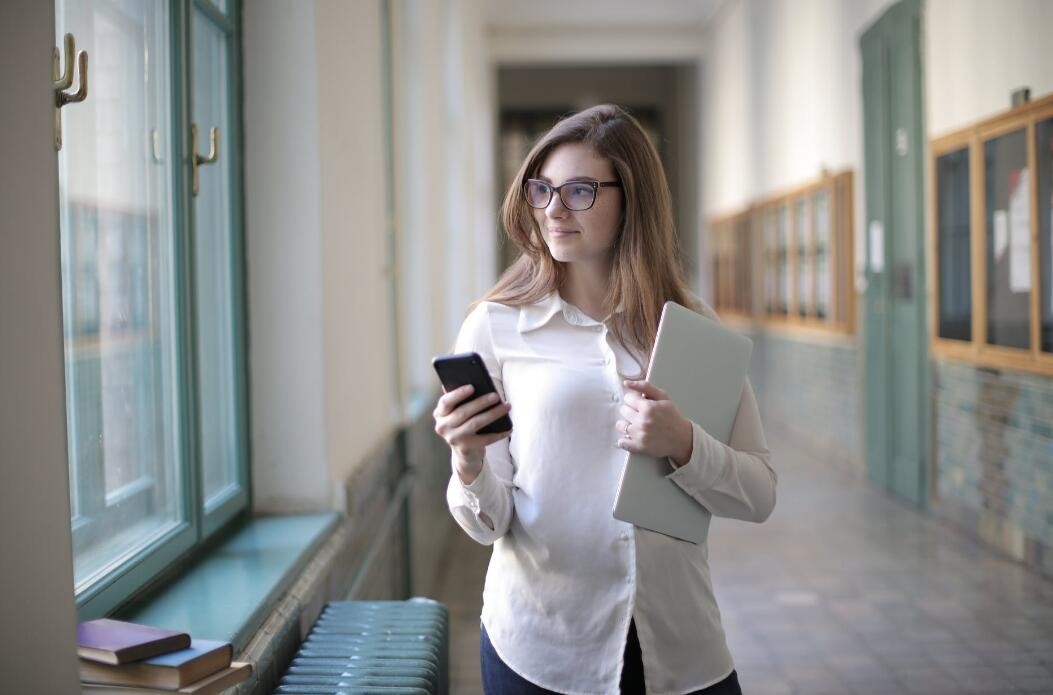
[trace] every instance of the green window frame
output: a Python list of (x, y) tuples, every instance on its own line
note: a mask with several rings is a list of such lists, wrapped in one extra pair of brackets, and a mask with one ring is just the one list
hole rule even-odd
[[(56, 0), (57, 37), (69, 32), (89, 57), (88, 106), (72, 103), (61, 110), (60, 193), (70, 469), (71, 521), (75, 559), (117, 529), (131, 539), (74, 580), (80, 620), (109, 615), (204, 546), (205, 542), (232, 524), (250, 508), (241, 134), (241, 0), (154, 0), (129, 7), (115, 0)], [(126, 187), (153, 203), (161, 190), (165, 215), (126, 211), (121, 219), (102, 193), (86, 202), (74, 179), (90, 167), (76, 160), (83, 155), (101, 173), (103, 157), (150, 166), (155, 189), (134, 180)], [(107, 464), (112, 451), (102, 444), (107, 429), (107, 380), (124, 386), (127, 433), (111, 457), (133, 460), (132, 474)], [(98, 305), (108, 302), (101, 286), (115, 283), (114, 275), (124, 284), (126, 303), (143, 330), (104, 335)], [(166, 387), (151, 402), (135, 360), (113, 359), (119, 337), (142, 353), (161, 352)], [(123, 27), (132, 60), (150, 65), (153, 93), (133, 68), (114, 60), (120, 53), (103, 43), (113, 37), (98, 26)], [(217, 163), (199, 166), (200, 194), (193, 192), (197, 159), (191, 151), (194, 125), (200, 131), (197, 155), (208, 155), (210, 128), (220, 132)], [(138, 535), (134, 521), (157, 506), (161, 489), (167, 490), (163, 522)], [(141, 27), (127, 19), (136, 12), (153, 12)], [(154, 451), (168, 456), (164, 463), (148, 460)], [(164, 312), (158, 312), (156, 294), (165, 294)], [(100, 445), (85, 447), (85, 437), (96, 435)], [(128, 121), (107, 123), (115, 113)], [(216, 117), (209, 123), (197, 123), (204, 115)], [(142, 143), (145, 154), (126, 145)]]

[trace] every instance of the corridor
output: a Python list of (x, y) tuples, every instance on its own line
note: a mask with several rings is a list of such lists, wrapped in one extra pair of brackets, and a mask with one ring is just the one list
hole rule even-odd
[[(1053, 693), (1053, 583), (975, 543), (959, 532), (892, 499), (876, 487), (849, 474), (829, 453), (769, 424), (769, 438), (779, 476), (779, 501), (771, 518), (761, 526), (715, 519), (710, 534), (710, 561), (723, 620), (744, 692), (750, 695), (844, 695)], [(490, 549), (476, 544), (462, 532), (451, 535), (439, 598), (449, 606), (452, 620), (451, 689), (458, 695), (481, 694), (478, 653), (478, 622), (483, 582)]]
[[(606, 439), (634, 419), (616, 343), (635, 336), (648, 354), (664, 301), (698, 297), (752, 344), (748, 372), (779, 476), (774, 514), (761, 525), (716, 519), (709, 533), (709, 563), (730, 648), (746, 695), (1053, 693), (1053, 40), (1052, 0), (120, 0), (0, 1), (0, 80), (5, 96), (0, 142), (11, 163), (0, 184), (3, 237), (0, 259), (0, 670), (3, 693), (80, 693), (86, 683), (77, 626), (98, 619), (126, 620), (230, 644), (231, 660), (252, 665), (234, 695), (272, 694), (329, 603), (434, 598), (450, 607), (452, 626), (436, 618), (433, 686), (445, 694), (446, 652), (454, 695), (480, 695), (478, 624), (490, 548), (475, 544), (453, 520), (446, 493), (457, 435), (438, 434), (434, 407), (443, 390), (432, 360), (456, 351), (461, 333), (505, 388), (524, 441), (552, 449), (554, 466), (567, 454), (549, 425), (597, 424), (594, 412), (626, 417), (586, 460), (608, 475)], [(547, 340), (543, 326), (576, 330), (578, 312), (611, 324), (550, 354), (509, 347), (467, 315), (480, 297), (515, 307), (539, 297), (501, 293), (531, 283), (576, 308), (567, 314), (521, 314), (511, 339)], [(567, 646), (538, 631), (524, 649), (540, 664), (558, 663), (557, 688), (599, 691), (581, 665), (599, 650), (592, 643), (559, 664)], [(708, 590), (692, 604), (674, 587), (663, 654), (676, 656), (684, 625), (716, 635)], [(742, 500), (739, 472), (699, 455), (699, 492)], [(522, 519), (578, 523), (581, 508), (560, 502), (567, 480), (553, 477), (542, 514), (504, 506)], [(587, 608), (561, 584), (537, 603), (554, 616), (602, 615), (603, 597)], [(606, 125), (584, 138), (567, 119), (605, 104), (631, 136)], [(686, 450), (685, 423), (668, 419), (662, 454)], [(755, 500), (769, 510), (772, 478), (754, 466)], [(632, 565), (627, 554), (613, 582), (628, 596)], [(514, 471), (531, 457), (511, 448), (498, 465)], [(563, 562), (592, 589), (580, 553)], [(595, 379), (578, 406), (569, 378)], [(696, 664), (670, 659), (672, 678)], [(674, 575), (668, 558), (643, 565)], [(575, 539), (596, 548), (594, 531)]]

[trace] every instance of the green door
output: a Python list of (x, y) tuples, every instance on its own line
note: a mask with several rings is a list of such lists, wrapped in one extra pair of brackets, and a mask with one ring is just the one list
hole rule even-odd
[(864, 314), (866, 401), (866, 458), (869, 477), (899, 496), (921, 506), (927, 498), (928, 418), (928, 351), (926, 326), (923, 203), (923, 145), (920, 52), (920, 0), (904, 0), (891, 8), (862, 35), (865, 158), (867, 287), (864, 298)]

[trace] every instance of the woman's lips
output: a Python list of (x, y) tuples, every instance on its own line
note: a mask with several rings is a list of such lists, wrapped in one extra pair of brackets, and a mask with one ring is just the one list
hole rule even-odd
[(573, 230), (551, 230), (550, 234), (553, 238), (557, 238), (569, 236), (574, 234), (578, 234), (580, 232)]

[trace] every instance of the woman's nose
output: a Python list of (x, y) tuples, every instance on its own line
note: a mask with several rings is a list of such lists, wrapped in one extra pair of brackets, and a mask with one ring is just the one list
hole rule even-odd
[(559, 218), (565, 216), (568, 210), (564, 205), (560, 195), (554, 191), (553, 194), (545, 211), (547, 216), (555, 218)]

